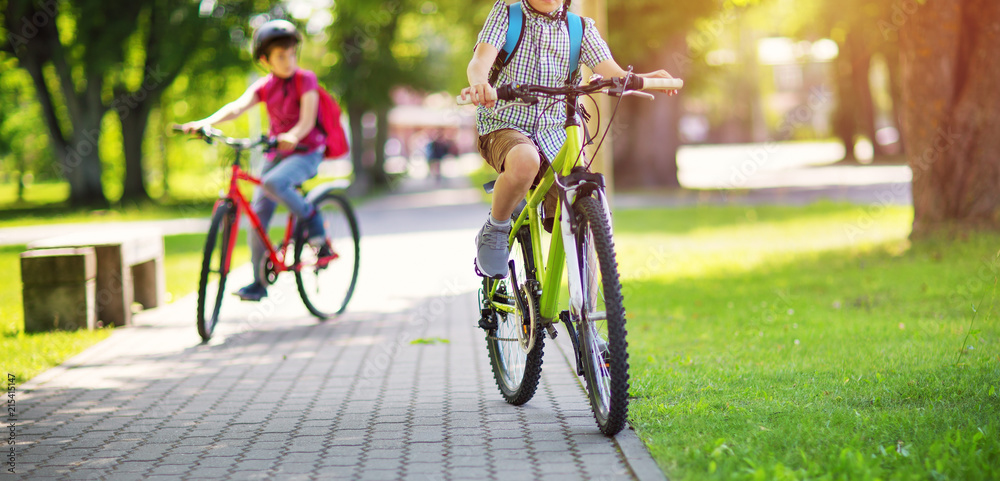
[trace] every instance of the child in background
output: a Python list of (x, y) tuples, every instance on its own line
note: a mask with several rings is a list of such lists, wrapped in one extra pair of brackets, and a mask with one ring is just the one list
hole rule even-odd
[[(295, 186), (316, 176), (318, 167), (323, 158), (325, 134), (317, 125), (319, 105), (318, 82), (313, 72), (299, 68), (297, 64), (297, 47), (302, 41), (302, 36), (293, 24), (284, 20), (272, 20), (262, 25), (253, 35), (252, 55), (255, 61), (259, 61), (271, 72), (253, 84), (238, 98), (205, 119), (184, 124), (181, 128), (189, 133), (216, 123), (236, 119), (259, 102), (265, 102), (270, 122), (269, 135), (277, 140), (278, 153), (270, 152), (262, 174), (260, 188), (256, 189), (252, 206), (263, 227), (267, 229), (278, 202), (282, 202), (305, 226), (309, 243), (319, 248), (319, 257), (332, 256), (330, 247), (326, 241), (322, 219), (297, 191)], [(251, 258), (254, 268), (254, 281), (235, 293), (244, 301), (258, 301), (267, 295), (264, 267), (267, 248), (255, 232), (250, 236)], [(291, 153), (298, 145), (301, 152)]]

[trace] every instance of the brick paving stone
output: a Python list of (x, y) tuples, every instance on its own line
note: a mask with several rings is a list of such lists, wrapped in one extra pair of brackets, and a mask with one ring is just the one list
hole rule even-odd
[(399, 458), (369, 458), (364, 464), (363, 468), (366, 470), (399, 470), (403, 464), (403, 460)]
[(280, 478), (290, 474), (308, 474), (314, 470), (313, 463), (307, 463), (283, 462), (276, 467), (276, 471)]
[[(484, 479), (490, 478), (490, 473), (487, 469), (481, 468), (461, 468), (463, 469), (452, 471), (452, 479), (459, 480), (474, 480), (478, 481)], [(501, 479), (504, 479), (501, 475)]]
[(145, 473), (148, 475), (169, 475), (178, 476), (183, 474), (190, 470), (192, 466), (185, 465), (168, 464), (156, 467)]
[(322, 457), (318, 463), (318, 466), (356, 466), (359, 462), (359, 456), (345, 455), (327, 455)]
[(231, 473), (226, 479), (236, 481), (253, 481), (270, 479), (273, 477), (270, 473), (254, 470), (239, 470)]
[(152, 463), (150, 463), (139, 461), (122, 461), (114, 466), (114, 473), (142, 473), (149, 470), (152, 466)]
[(201, 456), (194, 454), (168, 454), (161, 457), (156, 461), (159, 464), (190, 465), (195, 463), (199, 458)]
[(399, 449), (386, 449), (372, 448), (370, 449), (366, 449), (364, 453), (368, 459), (395, 459), (400, 457), (400, 453)]
[(440, 454), (445, 452), (445, 447), (440, 443), (413, 443), (408, 446), (410, 452), (418, 455), (422, 455), (426, 453), (433, 453)]
[(198, 466), (193, 468), (191, 472), (188, 475), (189, 479), (219, 479), (225, 477), (228, 472), (228, 468), (218, 467), (206, 467)]
[(321, 479), (353, 479), (356, 471), (358, 468), (355, 466), (324, 466), (315, 470), (316, 475)]
[(399, 475), (398, 471), (392, 470), (362, 470), (360, 474), (356, 479), (360, 481), (393, 481), (398, 479)]

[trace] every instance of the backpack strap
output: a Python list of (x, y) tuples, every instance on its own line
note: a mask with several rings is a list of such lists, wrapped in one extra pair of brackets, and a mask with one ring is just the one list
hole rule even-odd
[[(316, 91), (318, 95), (317, 111), (316, 116), (316, 126), (324, 136), (330, 136), (323, 124), (321, 117), (323, 114), (325, 98), (330, 98), (321, 86), (317, 86)], [(302, 83), (303, 81), (301, 75), (298, 75), (298, 70), (296, 70), (296, 88), (300, 95), (300, 103), (301, 101), (301, 97), (304, 93), (302, 91)]]
[(489, 81), (491, 85), (495, 85), (501, 70), (509, 64), (515, 52), (520, 45), (523, 38), (523, 33), (524, 13), (520, 2), (516, 2), (508, 6), (508, 26), (506, 34), (506, 41), (504, 47), (498, 54), (490, 73)]
[[(523, 28), (525, 16), (521, 2), (517, 2), (508, 6), (508, 25), (505, 44), (503, 48), (499, 53), (490, 72), (489, 83), (495, 86), (500, 73), (511, 61), (514, 54), (522, 42), (524, 34)], [(565, 18), (570, 39), (570, 51), (569, 70), (566, 82), (570, 83), (578, 72), (579, 68), (585, 24), (580, 16), (571, 12), (566, 12)]]
[(569, 71), (566, 83), (570, 83), (573, 79), (579, 70), (579, 66), (581, 54), (584, 24), (580, 16), (571, 12), (567, 12), (566, 19), (570, 40), (570, 52)]

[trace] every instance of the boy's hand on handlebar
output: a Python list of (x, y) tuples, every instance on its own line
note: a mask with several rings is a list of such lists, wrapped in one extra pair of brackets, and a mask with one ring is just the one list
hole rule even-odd
[(206, 124), (201, 121), (194, 121), (176, 126), (175, 124), (175, 128), (184, 132), (188, 134), (194, 133), (198, 131), (203, 128), (210, 128), (210, 124)]
[(286, 152), (290, 152), (294, 150), (299, 141), (294, 135), (287, 133), (282, 133), (277, 136), (277, 150)]
[[(670, 79), (675, 78), (665, 70), (660, 69), (654, 72), (644, 73), (635, 75), (645, 78), (666, 78)], [(658, 90), (656, 91), (666, 92), (668, 96), (678, 95), (678, 91), (670, 89), (668, 90)]]
[(497, 99), (497, 93), (495, 89), (487, 83), (481, 83), (465, 88), (461, 91), (461, 97), (464, 99), (469, 97), (474, 105), (482, 105), (488, 108), (491, 108), (495, 106)]

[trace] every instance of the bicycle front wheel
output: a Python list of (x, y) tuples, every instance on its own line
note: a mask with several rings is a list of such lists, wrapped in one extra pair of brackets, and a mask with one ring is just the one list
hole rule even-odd
[(488, 295), (494, 282), (500, 282), (492, 301), (509, 307), (514, 312), (492, 309), (497, 328), (488, 330), (486, 337), (488, 352), (496, 383), (502, 395), (507, 402), (514, 405), (522, 405), (532, 398), (538, 386), (542, 366), (543, 331), (538, 319), (538, 305), (533, 286), (536, 277), (529, 233), (527, 227), (522, 227), (511, 247), (511, 257), (514, 262), (514, 268), (506, 279), (498, 280), (484, 278), (484, 292)]
[(578, 315), (578, 330), (581, 348), (581, 354), (589, 399), (599, 428), (606, 435), (613, 436), (622, 430), (626, 422), (629, 383), (627, 346), (624, 309), (612, 237), (605, 210), (598, 199), (591, 197), (583, 197), (574, 204), (575, 215), (580, 224), (577, 235), (576, 246), (579, 257), (583, 299), (583, 309)]
[[(294, 260), (297, 267), (295, 274), (300, 296), (308, 310), (317, 317), (324, 320), (344, 312), (353, 294), (359, 270), (360, 236), (354, 211), (346, 198), (328, 191), (316, 199), (313, 203), (323, 221), (326, 236), (326, 246), (311, 246), (299, 231), (295, 241)], [(323, 247), (329, 247), (328, 252), (323, 252)]]
[(197, 314), (197, 324), (198, 332), (203, 341), (208, 341), (211, 337), (218, 321), (231, 259), (230, 242), (231, 236), (236, 235), (235, 224), (235, 208), (231, 203), (225, 202), (219, 204), (213, 215), (204, 248), (203, 259), (198, 291)]

